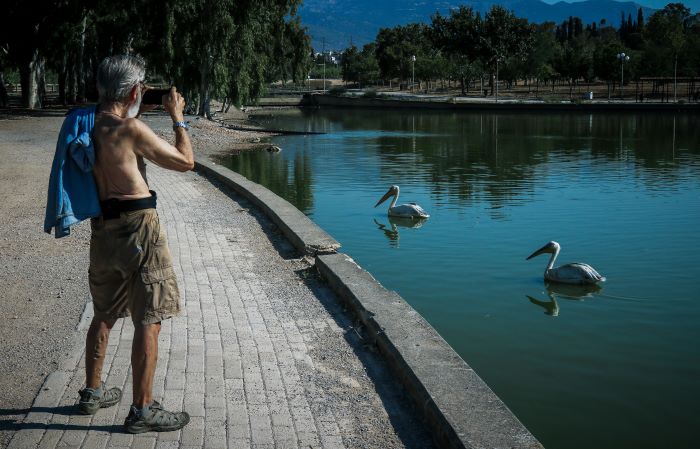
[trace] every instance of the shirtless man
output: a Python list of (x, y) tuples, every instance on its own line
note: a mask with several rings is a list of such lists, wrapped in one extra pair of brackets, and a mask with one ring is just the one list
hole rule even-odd
[(163, 98), (163, 106), (173, 119), (176, 138), (174, 147), (159, 137), (145, 124), (135, 117), (146, 108), (140, 105), (144, 86), (145, 64), (141, 59), (131, 56), (117, 56), (104, 59), (98, 68), (97, 85), (100, 98), (93, 136), (96, 156), (94, 171), (102, 212), (100, 217), (92, 219), (91, 230), (89, 281), (95, 314), (89, 329), (86, 342), (86, 388), (80, 391), (79, 409), (84, 414), (94, 414), (101, 408), (115, 405), (121, 398), (121, 389), (104, 387), (101, 376), (110, 331), (118, 319), (130, 315), (135, 327), (131, 358), (133, 377), (133, 401), (124, 429), (130, 433), (178, 430), (190, 422), (187, 412), (167, 412), (151, 395), (157, 360), (160, 322), (180, 312), (180, 296), (164, 229), (160, 224), (156, 208), (156, 194), (148, 188), (144, 158), (162, 167), (183, 172), (194, 169), (194, 157), (183, 114), (185, 103), (182, 96), (173, 88)]

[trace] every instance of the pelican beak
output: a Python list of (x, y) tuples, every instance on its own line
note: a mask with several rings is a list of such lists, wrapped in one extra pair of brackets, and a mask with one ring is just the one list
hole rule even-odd
[(544, 253), (548, 253), (551, 252), (549, 246), (549, 244), (546, 245), (536, 251), (526, 258), (526, 260), (529, 260)]
[(392, 196), (392, 191), (390, 188), (389, 191), (376, 203), (374, 207), (376, 207), (378, 206)]

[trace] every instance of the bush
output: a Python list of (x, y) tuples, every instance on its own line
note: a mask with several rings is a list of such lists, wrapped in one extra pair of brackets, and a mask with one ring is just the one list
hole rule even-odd
[(368, 89), (366, 90), (365, 90), (362, 96), (364, 97), (362, 98), (377, 98), (378, 95), (376, 90), (374, 89)]
[(328, 90), (328, 94), (331, 95), (337, 96), (341, 96), (347, 92), (347, 88), (343, 86), (333, 86)]

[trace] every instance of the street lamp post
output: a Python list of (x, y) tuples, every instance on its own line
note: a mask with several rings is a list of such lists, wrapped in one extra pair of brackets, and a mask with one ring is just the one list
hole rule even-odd
[(629, 62), (630, 58), (630, 57), (623, 52), (616, 55), (617, 59), (620, 61), (621, 67), (621, 78), (620, 93), (620, 97), (621, 101), (623, 99), (624, 79), (624, 64), (625, 62)]
[(676, 52), (674, 62), (674, 103), (677, 102), (677, 62), (678, 56)]
[(412, 77), (411, 90), (413, 93), (414, 88), (415, 72), (415, 65), (416, 57), (414, 54), (411, 59), (412, 61)]
[(497, 56), (496, 61), (496, 66), (495, 85), (495, 101), (497, 104), (498, 100), (498, 84), (499, 64), (499, 59)]

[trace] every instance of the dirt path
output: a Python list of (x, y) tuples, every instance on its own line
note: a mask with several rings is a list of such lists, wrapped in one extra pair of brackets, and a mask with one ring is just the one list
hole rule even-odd
[(43, 232), (43, 225), (48, 179), (54, 152), (57, 133), (64, 117), (15, 117), (0, 119), (0, 259), (0, 361), (0, 448), (6, 445), (14, 424), (30, 406), (39, 388), (48, 374), (57, 368), (57, 362), (77, 343), (75, 329), (88, 297), (86, 260), (88, 256), (89, 230), (85, 225), (77, 226), (70, 237), (58, 240)]

